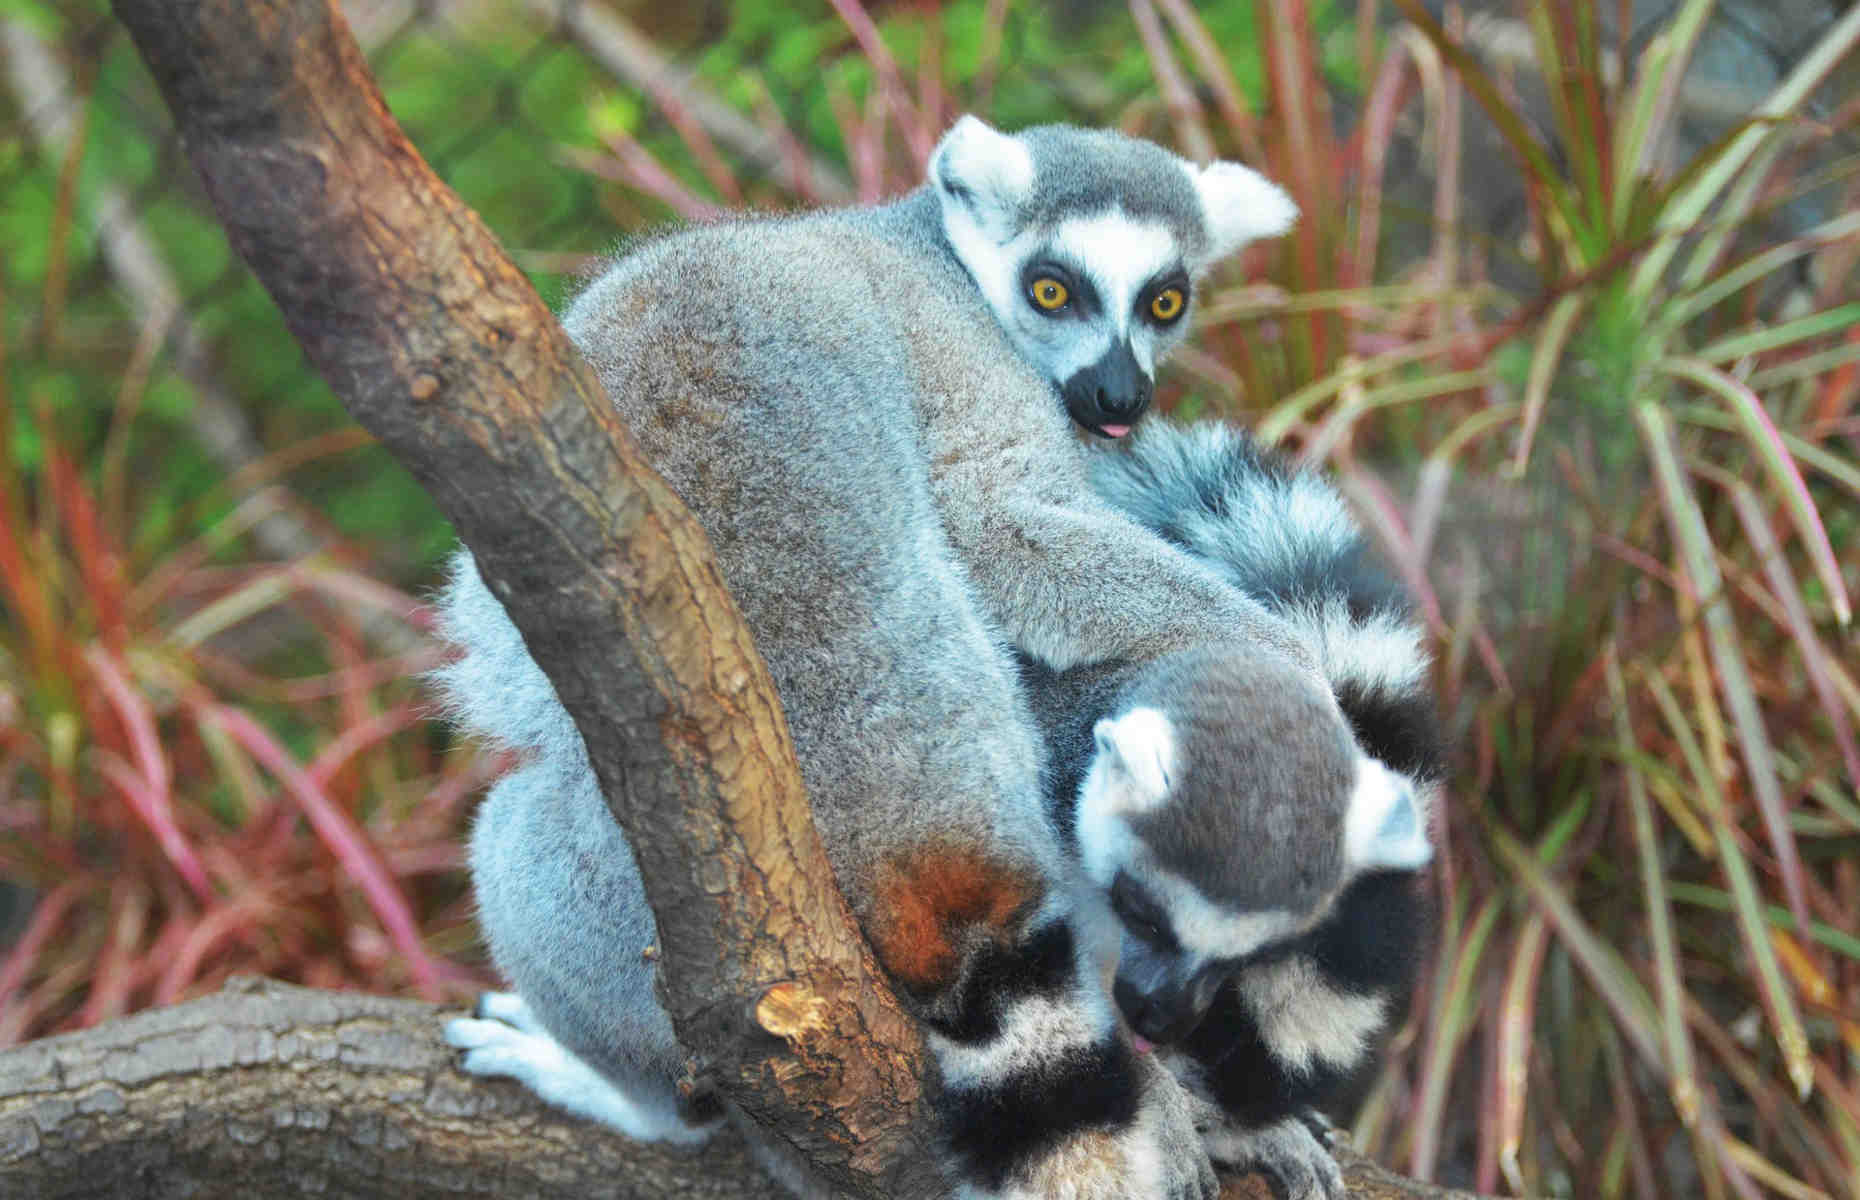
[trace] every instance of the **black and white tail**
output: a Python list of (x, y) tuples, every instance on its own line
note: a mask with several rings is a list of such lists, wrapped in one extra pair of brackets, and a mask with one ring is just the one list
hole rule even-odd
[(1430, 686), (1431, 667), (1423, 629), (1404, 590), (1378, 560), (1341, 496), (1316, 472), (1294, 470), (1239, 429), (1211, 421), (1187, 427), (1152, 419), (1118, 447), (1101, 450), (1093, 456), (1093, 487), (1105, 500), (1161, 536), (1202, 559), (1297, 627), (1316, 649), (1327, 678), (1365, 751), (1418, 783), (1435, 784), (1444, 774), (1443, 740)]

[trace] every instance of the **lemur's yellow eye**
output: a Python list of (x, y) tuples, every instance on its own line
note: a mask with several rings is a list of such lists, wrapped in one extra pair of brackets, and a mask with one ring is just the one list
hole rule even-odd
[(1185, 296), (1181, 289), (1174, 287), (1164, 289), (1152, 298), (1149, 306), (1151, 314), (1156, 320), (1166, 322), (1175, 320), (1182, 312), (1185, 305)]
[(1069, 292), (1065, 285), (1052, 277), (1040, 277), (1030, 285), (1029, 294), (1034, 303), (1043, 310), (1050, 312), (1056, 311), (1064, 307), (1069, 299)]

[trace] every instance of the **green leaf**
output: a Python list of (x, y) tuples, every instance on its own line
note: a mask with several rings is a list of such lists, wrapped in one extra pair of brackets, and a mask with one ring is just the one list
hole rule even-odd
[(1544, 324), (1533, 353), (1524, 395), (1523, 426), (1516, 455), (1511, 465), (1514, 472), (1521, 475), (1527, 466), (1536, 430), (1547, 402), (1559, 359), (1585, 303), (1584, 292), (1577, 291), (1565, 295), (1556, 302)]
[[(1842, 457), (1789, 432), (1781, 431), (1780, 435), (1785, 446), (1794, 457), (1832, 479), (1860, 497), (1860, 467)], [(1738, 418), (1718, 410), (1695, 406), (1679, 406), (1674, 409), (1675, 414), (1688, 423), (1726, 431), (1741, 430), (1742, 424)], [(1860, 347), (1854, 347), (1855, 353), (1847, 357), (1860, 360)]]
[[(1762, 815), (1792, 909), (1807, 924), (1800, 863), (1777, 778), (1774, 758), (1749, 676), (1703, 514), (1682, 476), (1669, 424), (1657, 405), (1642, 402), (1636, 408), (1668, 518), (1703, 616), (1706, 640), (1744, 752), (1744, 769)], [(1754, 917), (1757, 892), (1717, 781), (1701, 753), (1688, 749), (1697, 785), (1709, 803), (1723, 863), (1735, 893), (1741, 897), (1740, 918), (1790, 1077), (1804, 1099), (1812, 1086), (1813, 1070), (1802, 1025), (1769, 940)], [(1646, 681), (1672, 722), (1679, 710), (1657, 674), (1649, 673)], [(1684, 748), (1691, 734), (1682, 718), (1673, 729)]]
[(1820, 311), (1773, 326), (1734, 334), (1709, 344), (1694, 356), (1704, 362), (1720, 362), (1733, 360), (1779, 348), (1860, 324), (1860, 303), (1851, 303)]
[[(1675, 881), (1670, 884), (1670, 893), (1674, 901), (1728, 913), (1736, 912), (1737, 898), (1715, 888)], [(1807, 935), (1834, 951), (1860, 963), (1860, 937), (1818, 920), (1811, 923)], [(1761, 906), (1761, 917), (1774, 927), (1790, 932), (1800, 932), (1800, 926), (1784, 906), (1771, 904)]]
[(1639, 304), (1646, 304), (1679, 246), (1679, 237), (1693, 227), (1732, 181), (1738, 177), (1760, 146), (1777, 132), (1776, 120), (1792, 113), (1860, 41), (1860, 6), (1851, 7), (1805, 55), (1775, 91), (1752, 114), (1752, 120), (1697, 178), (1671, 197), (1657, 227), (1664, 236), (1644, 258), (1630, 285), (1630, 293)]
[(1420, 0), (1395, 0), (1406, 18), (1429, 40), (1454, 69), (1456, 78), (1472, 93), (1519, 160), (1529, 190), (1543, 197), (1555, 216), (1572, 232), (1583, 227), (1580, 210), (1564, 180), (1564, 173), (1554, 165), (1544, 147), (1538, 143), (1525, 118), (1505, 100), (1494, 80), (1460, 43), (1449, 36)]
[(1611, 640), (1607, 648), (1605, 667), (1617, 742), (1621, 754), (1651, 938), (1662, 1035), (1670, 1074), (1670, 1093), (1683, 1124), (1693, 1127), (1698, 1113), (1699, 1095), (1693, 1053), (1684, 1013), (1685, 988), (1682, 979), (1652, 807), (1643, 778), (1635, 764), (1641, 755), (1635, 741), (1616, 646)]
[(1631, 970), (1611, 946), (1586, 925), (1566, 891), (1552, 881), (1539, 855), (1527, 850), (1501, 829), (1493, 830), (1494, 843), (1514, 879), (1523, 886), (1614, 1017), (1620, 1029), (1648, 1065), (1665, 1075), (1670, 1071), (1654, 1031), (1651, 1003)]
[(1754, 449), (1780, 493), (1828, 594), (1838, 622), (1844, 626), (1851, 622), (1851, 608), (1841, 571), (1818, 510), (1781, 435), (1755, 393), (1739, 381), (1698, 360), (1679, 357), (1662, 360), (1660, 366), (1663, 371), (1703, 387), (1724, 399), (1740, 422), (1747, 443)]

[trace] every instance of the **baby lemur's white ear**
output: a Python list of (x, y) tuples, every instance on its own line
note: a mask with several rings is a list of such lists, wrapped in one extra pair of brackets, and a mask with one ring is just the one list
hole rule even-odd
[(1164, 714), (1152, 708), (1136, 708), (1117, 718), (1100, 720), (1094, 727), (1098, 762), (1104, 771), (1103, 785), (1108, 796), (1119, 810), (1143, 812), (1158, 806), (1169, 794), (1175, 769), (1176, 741), (1171, 723)]
[(997, 243), (1009, 240), (1017, 230), (1017, 213), (1032, 191), (1034, 176), (1032, 157), (1019, 139), (1000, 133), (973, 115), (965, 115), (944, 135), (930, 157), (929, 178), (937, 188), (946, 209), (953, 205), (967, 212), (986, 235)]
[(1238, 163), (1218, 161), (1198, 170), (1190, 166), (1211, 244), (1202, 266), (1230, 255), (1256, 239), (1278, 236), (1290, 229), (1298, 217), (1298, 210), (1288, 193), (1258, 173)]
[(1353, 874), (1386, 869), (1415, 870), (1429, 863), (1433, 852), (1425, 828), (1425, 815), (1409, 782), (1376, 760), (1365, 757), (1359, 761), (1359, 769), (1345, 818), (1344, 855)]

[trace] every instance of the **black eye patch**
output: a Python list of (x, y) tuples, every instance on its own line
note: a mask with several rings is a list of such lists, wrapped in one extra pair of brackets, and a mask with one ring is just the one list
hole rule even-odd
[(1186, 312), (1193, 295), (1191, 282), (1185, 272), (1177, 267), (1156, 276), (1138, 292), (1135, 309), (1138, 316), (1154, 325), (1165, 326), (1174, 324)]
[(1111, 907), (1125, 927), (1151, 945), (1164, 950), (1178, 950), (1179, 946), (1166, 911), (1144, 888), (1125, 872), (1119, 871), (1114, 878), (1109, 895)]
[(1101, 302), (1097, 291), (1085, 273), (1066, 263), (1047, 257), (1037, 257), (1026, 261), (1020, 272), (1021, 292), (1037, 305), (1034, 295), (1035, 285), (1045, 281), (1057, 281), (1066, 291), (1066, 307), (1072, 313), (1081, 316), (1096, 315), (1101, 309)]

